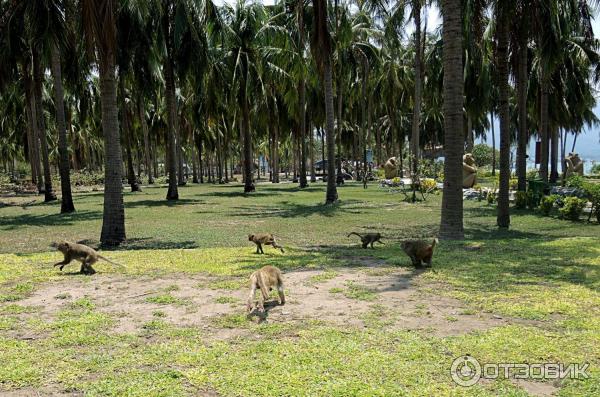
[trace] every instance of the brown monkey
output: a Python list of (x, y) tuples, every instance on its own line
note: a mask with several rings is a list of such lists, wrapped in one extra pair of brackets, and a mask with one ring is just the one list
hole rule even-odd
[(248, 235), (248, 239), (256, 244), (257, 248), (256, 253), (259, 254), (265, 254), (262, 248), (262, 244), (266, 245), (270, 245), (281, 250), (282, 253), (285, 253), (284, 249), (276, 243), (275, 239), (273, 235), (269, 233), (261, 233), (257, 234), (252, 234)]
[(358, 236), (361, 240), (362, 244), (362, 248), (367, 248), (370, 243), (371, 248), (374, 248), (373, 244), (376, 242), (381, 243), (379, 244), (384, 244), (381, 240), (382, 237), (380, 233), (369, 233), (362, 235), (359, 234), (355, 232), (351, 232), (347, 237), (354, 235)]
[(258, 305), (259, 311), (264, 311), (264, 302), (269, 296), (270, 291), (275, 287), (278, 292), (281, 306), (285, 304), (285, 300), (283, 283), (281, 271), (276, 267), (268, 265), (254, 272), (250, 277), (250, 293), (247, 302), (247, 311), (250, 312), (254, 309), (254, 298), (256, 290), (260, 289)]
[(416, 267), (421, 267), (422, 263), (428, 264), (426, 265), (431, 267), (431, 261), (435, 246), (438, 242), (438, 238), (434, 238), (431, 244), (427, 242), (422, 240), (410, 240), (402, 242), (401, 246), (405, 253), (411, 258), (412, 264)]
[(59, 266), (61, 271), (63, 270), (64, 266), (68, 264), (73, 260), (80, 261), (82, 264), (80, 272), (84, 274), (91, 275), (95, 273), (95, 270), (91, 266), (101, 259), (115, 265), (122, 266), (104, 257), (91, 248), (85, 245), (64, 241), (57, 245), (57, 249), (64, 254), (64, 260), (55, 264), (54, 267)]

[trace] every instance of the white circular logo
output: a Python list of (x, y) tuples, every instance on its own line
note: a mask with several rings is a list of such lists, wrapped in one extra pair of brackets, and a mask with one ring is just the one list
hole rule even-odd
[(453, 381), (460, 386), (469, 387), (474, 385), (481, 379), (482, 369), (480, 363), (473, 357), (466, 355), (465, 356), (457, 357), (453, 362), (450, 370)]

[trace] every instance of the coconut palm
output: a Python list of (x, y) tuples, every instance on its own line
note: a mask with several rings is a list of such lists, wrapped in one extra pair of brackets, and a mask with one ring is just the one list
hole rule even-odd
[(442, 0), (443, 26), (443, 37), (444, 49), (443, 53), (444, 75), (444, 126), (445, 144), (444, 183), (440, 231), (440, 238), (451, 240), (461, 239), (464, 237), (463, 218), (462, 175), (462, 157), (464, 148), (463, 141), (463, 66), (462, 49), (462, 6), (460, 0)]
[(333, 98), (332, 65), (331, 57), (332, 53), (331, 37), (329, 32), (327, 10), (327, 4), (325, 0), (313, 0), (313, 14), (312, 51), (319, 70), (324, 91), (326, 116), (327, 149), (328, 169), (326, 200), (327, 204), (335, 203), (338, 199), (335, 177), (335, 144)]
[(117, 36), (116, 25), (116, 17), (117, 5), (115, 0), (81, 0), (81, 6), (82, 24), (85, 28), (85, 34), (90, 50), (98, 53), (98, 58), (102, 111), (102, 126), (104, 138), (105, 177), (104, 186), (104, 205), (102, 231), (100, 240), (103, 245), (118, 245), (125, 240), (125, 218), (122, 189), (122, 158), (117, 100), (116, 53)]

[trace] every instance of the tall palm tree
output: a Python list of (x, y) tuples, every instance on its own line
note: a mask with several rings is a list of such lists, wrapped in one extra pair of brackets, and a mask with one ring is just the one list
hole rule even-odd
[(98, 58), (102, 111), (102, 127), (104, 138), (105, 180), (103, 221), (100, 242), (106, 246), (118, 245), (125, 240), (125, 216), (122, 189), (122, 158), (117, 100), (116, 51), (117, 36), (116, 25), (116, 15), (117, 7), (116, 0), (81, 0), (83, 24), (90, 51), (94, 51), (98, 54)]
[(449, 240), (464, 239), (463, 216), (462, 175), (462, 157), (464, 148), (463, 131), (463, 70), (462, 37), (462, 0), (442, 0), (443, 26), (443, 38), (444, 48), (443, 52), (444, 80), (443, 96), (445, 145), (444, 182), (440, 231), (440, 238)]
[(313, 32), (312, 41), (313, 55), (318, 66), (324, 91), (325, 100), (326, 120), (328, 170), (326, 200), (326, 204), (331, 204), (337, 202), (338, 198), (335, 177), (335, 144), (333, 94), (332, 70), (331, 55), (331, 39), (328, 27), (327, 4), (327, 0), (313, 0), (313, 11), (314, 15), (313, 24)]
[(61, 190), (62, 194), (61, 203), (61, 213), (69, 213), (75, 211), (72, 196), (70, 178), (70, 167), (65, 117), (64, 100), (64, 91), (62, 81), (62, 70), (60, 54), (58, 45), (54, 44), (51, 49), (51, 68), (54, 81), (55, 101), (57, 126), (59, 139), (59, 166), (61, 182)]
[(510, 5), (505, 2), (497, 2), (496, 7), (497, 62), (498, 68), (499, 110), (500, 124), (500, 175), (498, 201), (497, 223), (500, 228), (508, 228), (510, 224), (509, 201), (510, 157), (510, 125), (509, 102), (509, 84), (508, 80), (509, 76), (508, 59), (508, 32), (510, 20), (509, 13), (509, 9)]

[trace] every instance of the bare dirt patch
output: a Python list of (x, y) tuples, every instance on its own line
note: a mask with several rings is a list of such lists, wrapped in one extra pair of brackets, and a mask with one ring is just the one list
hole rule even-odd
[[(365, 327), (373, 320), (385, 321), (387, 327), (397, 329), (422, 330), (437, 336), (455, 335), (513, 323), (517, 321), (487, 313), (475, 313), (458, 300), (432, 294), (419, 287), (421, 271), (394, 267), (384, 267), (370, 259), (362, 261), (359, 257), (358, 262), (368, 267), (336, 269), (321, 281), (324, 270), (303, 270), (287, 272), (285, 278), (287, 301), (285, 306), (271, 304), (261, 320), (274, 323), (303, 322), (310, 320), (318, 320), (342, 326)], [(110, 314), (118, 321), (114, 331), (121, 333), (137, 333), (151, 320), (160, 319), (176, 326), (199, 328), (220, 339), (243, 335), (248, 332), (240, 328), (223, 329), (215, 325), (215, 318), (244, 313), (248, 291), (245, 287), (232, 290), (207, 288), (214, 282), (223, 280), (202, 275), (174, 274), (159, 278), (96, 275), (85, 280), (62, 280), (44, 285), (18, 304), (37, 307), (36, 316), (51, 322), (58, 312), (69, 307), (76, 300), (87, 297), (93, 301), (97, 310)], [(245, 285), (245, 279), (233, 279), (233, 284)]]

